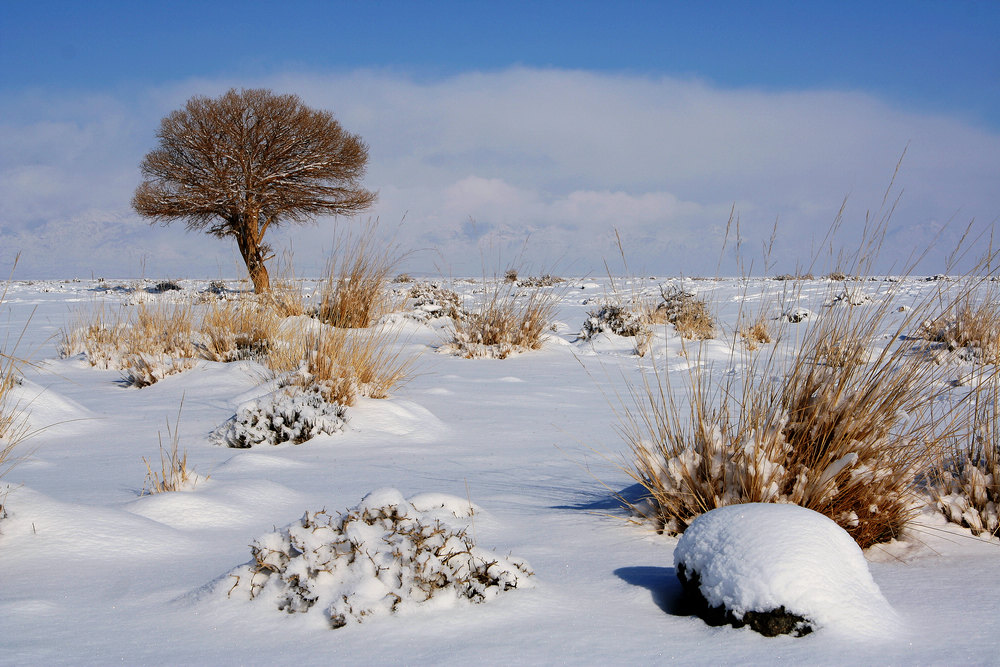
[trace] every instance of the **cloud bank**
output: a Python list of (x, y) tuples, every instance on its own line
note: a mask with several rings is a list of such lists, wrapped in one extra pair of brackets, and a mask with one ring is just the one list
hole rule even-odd
[[(915, 249), (922, 250), (952, 221), (920, 269), (936, 273), (967, 222), (975, 218), (979, 230), (991, 230), (1000, 212), (1000, 132), (951, 117), (912, 113), (860, 92), (827, 90), (779, 91), (723, 88), (695, 80), (562, 70), (516, 68), (426, 80), (398, 72), (361, 70), (331, 74), (288, 74), (256, 80), (196, 80), (152, 88), (88, 95), (28, 91), (0, 103), (0, 263), (22, 251), (18, 277), (128, 276), (237, 276), (244, 270), (232, 245), (203, 235), (149, 226), (128, 209), (141, 158), (154, 144), (158, 120), (194, 94), (218, 95), (232, 86), (262, 86), (298, 94), (310, 105), (332, 110), (347, 129), (360, 134), (371, 145), (367, 185), (381, 193), (372, 213), (402, 248), (415, 250), (404, 268), (416, 272), (476, 275), (518, 262), (529, 270), (574, 274), (603, 273), (605, 260), (619, 270), (616, 230), (633, 272), (663, 274), (735, 274), (738, 256), (762, 270), (761, 246), (779, 226), (769, 265), (774, 272), (787, 272), (828, 251), (822, 242), (845, 197), (848, 206), (834, 247), (857, 248), (867, 212), (878, 209), (902, 151), (907, 150), (894, 185), (901, 198), (891, 220), (879, 270), (899, 270)], [(315, 226), (289, 228), (271, 238), (277, 250), (291, 247), (298, 275), (317, 274), (333, 244), (333, 228), (358, 222), (326, 219)], [(741, 245), (722, 246), (731, 210), (739, 217)]]

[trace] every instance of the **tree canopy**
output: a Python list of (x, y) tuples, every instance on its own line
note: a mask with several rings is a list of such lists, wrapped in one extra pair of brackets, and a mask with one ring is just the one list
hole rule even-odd
[(267, 89), (232, 89), (219, 98), (193, 97), (183, 107), (164, 117), (157, 135), (160, 144), (146, 155), (140, 166), (144, 180), (137, 188), (131, 204), (140, 215), (165, 223), (185, 219), (189, 230), (203, 230), (218, 237), (234, 236), (257, 293), (269, 290), (269, 279), (265, 262), (273, 255), (263, 239), (267, 229), (286, 223), (304, 223), (319, 215), (353, 215), (372, 205), (377, 195), (360, 187), (368, 157), (368, 146), (356, 135), (346, 132), (328, 111), (310, 109), (297, 95), (276, 95)]

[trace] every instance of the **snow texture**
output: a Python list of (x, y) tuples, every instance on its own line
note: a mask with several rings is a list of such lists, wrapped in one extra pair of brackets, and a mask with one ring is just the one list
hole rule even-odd
[(254, 560), (231, 573), (218, 588), (228, 596), (270, 601), (277, 609), (293, 613), (321, 609), (333, 629), (432, 602), (441, 607), (460, 601), (483, 603), (510, 589), (528, 587), (531, 571), (525, 562), (509, 556), (505, 557), (475, 546), (464, 526), (456, 526), (455, 517), (471, 515), (474, 509), (467, 501), (444, 494), (420, 494), (408, 503), (397, 489), (380, 489), (367, 494), (359, 505), (336, 517), (324, 511), (306, 513), (297, 523), (257, 539), (250, 548)]
[(681, 537), (674, 552), (674, 568), (696, 573), (700, 579), (700, 591), (710, 606), (727, 608), (739, 619), (749, 612), (768, 612), (780, 608), (805, 618), (817, 629), (825, 629), (854, 637), (876, 637), (894, 634), (901, 629), (900, 619), (884, 597), (872, 578), (864, 554), (847, 532), (822, 514), (794, 505), (762, 503), (752, 503), (715, 509), (698, 517)]

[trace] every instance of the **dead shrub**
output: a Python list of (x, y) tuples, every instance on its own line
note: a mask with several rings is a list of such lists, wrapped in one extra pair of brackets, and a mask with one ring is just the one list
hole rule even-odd
[(441, 286), (437, 284), (424, 282), (415, 284), (406, 292), (406, 298), (412, 300), (412, 307), (433, 316), (445, 316), (456, 320), (465, 317), (465, 312), (459, 295), (453, 290)]

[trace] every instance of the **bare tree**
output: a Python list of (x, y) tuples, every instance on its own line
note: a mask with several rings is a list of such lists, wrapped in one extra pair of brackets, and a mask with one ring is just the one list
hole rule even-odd
[(269, 279), (265, 262), (273, 256), (264, 239), (265, 232), (284, 223), (304, 223), (319, 215), (351, 215), (372, 205), (377, 195), (358, 186), (367, 162), (367, 146), (358, 136), (346, 132), (329, 112), (310, 109), (295, 95), (276, 95), (265, 89), (231, 90), (219, 98), (193, 97), (180, 109), (163, 118), (158, 134), (159, 146), (147, 154), (140, 166), (144, 179), (136, 190), (131, 204), (139, 214), (164, 224), (185, 218), (188, 230), (203, 230), (218, 237), (234, 236), (257, 293), (269, 290)]

